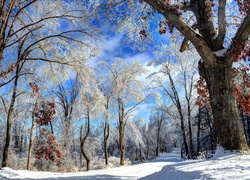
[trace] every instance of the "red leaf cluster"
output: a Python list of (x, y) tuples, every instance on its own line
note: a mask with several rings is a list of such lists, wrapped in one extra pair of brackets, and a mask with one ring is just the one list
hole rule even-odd
[(211, 1), (207, 0), (205, 2), (205, 3), (207, 14), (207, 15), (210, 19), (213, 15), (213, 13), (212, 9), (215, 5), (215, 3)]
[[(2, 76), (5, 80), (6, 79), (8, 74), (13, 72), (15, 68), (14, 64), (11, 64), (11, 66), (10, 64), (7, 70), (8, 71), (4, 71), (4, 69), (1, 73), (1, 78)], [(0, 60), (1, 60), (1, 59), (0, 58)]]
[(56, 103), (47, 101), (42, 103), (41, 107), (36, 110), (35, 115), (36, 119), (34, 120), (40, 125), (48, 125), (48, 123), (52, 120), (53, 116), (56, 114), (55, 105), (55, 104)]
[(141, 39), (144, 40), (146, 39), (148, 35), (147, 34), (145, 29), (142, 29), (139, 33)]
[(199, 80), (198, 80), (196, 85), (195, 86), (196, 90), (197, 89), (198, 96), (196, 101), (196, 105), (198, 105), (200, 107), (206, 106), (206, 108), (210, 110), (211, 109), (210, 102), (209, 94), (207, 85), (205, 81), (201, 76)]
[(237, 40), (233, 40), (232, 52), (234, 57), (234, 62), (237, 62), (243, 59), (246, 59), (248, 55), (249, 58), (249, 51), (248, 51), (250, 47), (248, 46), (250, 46), (248, 42), (247, 46), (246, 47), (245, 43)]
[(241, 67), (240, 69), (239, 67), (239, 71), (242, 77), (242, 81), (241, 82), (237, 81), (234, 81), (236, 97), (241, 113), (245, 112), (248, 115), (250, 115), (250, 80), (249, 82), (250, 78), (248, 73), (249, 69), (250, 68), (245, 67)]
[(34, 82), (30, 82), (29, 84), (32, 90), (32, 97), (33, 95), (38, 93), (39, 89), (38, 85)]
[(159, 26), (159, 31), (160, 35), (167, 33), (166, 32), (166, 22), (164, 21), (160, 21)]
[(246, 14), (248, 10), (248, 8), (250, 4), (250, 0), (236, 0), (239, 8), (239, 10), (242, 15), (246, 15)]
[(43, 132), (40, 136), (40, 140), (39, 140), (41, 144), (34, 148), (35, 153), (35, 157), (36, 159), (40, 159), (44, 158), (45, 160), (49, 160), (53, 162), (57, 162), (59, 160), (63, 157), (62, 153), (58, 148), (61, 146), (59, 145), (61, 144), (57, 143), (56, 138), (53, 134), (50, 133), (45, 130), (43, 130)]
[(182, 13), (181, 14), (180, 10), (183, 6), (183, 5), (182, 3), (178, 4), (172, 6), (170, 5), (172, 0), (161, 0), (157, 2), (159, 3), (161, 2), (163, 6), (162, 7), (159, 11), (162, 13), (164, 13), (165, 9), (166, 10), (174, 12), (177, 16), (180, 16)]

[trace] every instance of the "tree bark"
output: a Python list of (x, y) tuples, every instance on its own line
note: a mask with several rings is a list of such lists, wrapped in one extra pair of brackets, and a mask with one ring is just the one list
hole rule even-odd
[(194, 152), (193, 139), (192, 134), (191, 119), (191, 115), (190, 106), (187, 108), (189, 109), (188, 112), (189, 110), (188, 115), (188, 122), (189, 136), (190, 151), (190, 155), (191, 157), (189, 158), (193, 158), (194, 156)]
[(236, 102), (235, 93), (232, 78), (231, 69), (236, 53), (241, 54), (247, 45), (250, 33), (250, 19), (249, 6), (245, 17), (242, 21), (234, 36), (230, 45), (227, 49), (224, 57), (217, 57), (213, 52), (224, 49), (225, 35), (227, 31), (225, 13), (226, 1), (220, 2), (218, 10), (218, 24), (220, 24), (218, 33), (218, 37), (214, 39), (217, 31), (214, 26), (212, 21), (209, 21), (209, 14), (205, 7), (205, 1), (199, 0), (190, 2), (189, 10), (194, 12), (197, 22), (197, 27), (199, 33), (195, 32), (183, 19), (181, 16), (171, 9), (165, 8), (164, 1), (148, 0), (143, 0), (147, 3), (155, 10), (156, 10), (161, 14), (183, 35), (192, 43), (203, 60), (203, 65), (204, 77), (208, 85), (209, 92), (213, 114), (214, 124), (217, 143), (226, 149), (230, 150), (234, 149), (239, 150), (248, 150), (247, 142), (244, 133), (242, 122), (239, 116), (239, 111)]
[(5, 144), (3, 152), (3, 156), (2, 167), (7, 167), (8, 165), (8, 159), (9, 147), (11, 139), (11, 132), (12, 118), (12, 114), (14, 110), (14, 104), (15, 104), (18, 82), (19, 77), (20, 65), (17, 65), (16, 71), (16, 75), (14, 83), (13, 92), (11, 100), (9, 107), (7, 118), (7, 126), (6, 133)]
[(196, 152), (198, 156), (200, 149), (200, 132), (201, 118), (201, 107), (199, 107), (198, 117), (197, 132), (197, 147)]
[(84, 147), (86, 140), (87, 139), (90, 132), (90, 119), (89, 110), (87, 113), (87, 131), (84, 137), (83, 138), (82, 132), (83, 134), (82, 130), (83, 126), (81, 126), (80, 133), (80, 134), (81, 150), (82, 154), (84, 157), (86, 161), (87, 166), (86, 167), (86, 171), (89, 171), (90, 169), (90, 159), (87, 154), (85, 150), (85, 147)]
[(110, 131), (109, 118), (109, 98), (107, 98), (107, 101), (105, 106), (106, 112), (104, 127), (104, 135), (103, 133), (104, 137), (103, 135), (104, 141), (104, 146), (105, 160), (105, 164), (108, 165), (108, 160), (109, 156), (108, 149), (108, 140)]
[(121, 166), (125, 165), (125, 152), (124, 137), (124, 125), (125, 124), (121, 123), (119, 125), (119, 137), (120, 147), (119, 145), (120, 149), (120, 165), (123, 165)]
[(27, 165), (27, 170), (30, 170), (31, 168), (31, 157), (33, 142), (33, 138), (32, 140), (33, 136), (34, 125), (35, 117), (35, 113), (38, 103), (39, 94), (36, 100), (34, 108), (32, 114), (32, 124), (30, 130), (29, 146), (28, 150)]
[(228, 150), (235, 150), (233, 149), (242, 150), (247, 150), (248, 148), (246, 140), (244, 133), (243, 124), (242, 120), (240, 119), (240, 115), (236, 101), (235, 91), (234, 87), (231, 67), (232, 67), (231, 63), (227, 61), (226, 57), (217, 57), (217, 63), (213, 67), (204, 69), (204, 77), (207, 83), (209, 91), (211, 107), (212, 107), (214, 122), (215, 133), (217, 141), (221, 146)]
[(104, 146), (105, 160), (105, 164), (108, 165), (108, 145), (109, 131), (109, 126), (108, 122), (105, 122), (104, 131)]
[(156, 157), (158, 157), (159, 153), (159, 148), (160, 134), (160, 129), (158, 124), (157, 132), (157, 136), (156, 147), (156, 151), (155, 149), (156, 153)]
[(187, 157), (189, 160), (190, 156), (188, 148), (188, 144), (186, 138), (185, 130), (184, 119), (182, 115), (181, 115), (180, 119), (181, 123), (182, 136), (185, 150), (186, 155), (186, 159)]
[(119, 144), (120, 154), (120, 165), (125, 165), (125, 153), (124, 136), (125, 123), (124, 120), (124, 107), (122, 102), (120, 98), (118, 98), (118, 103), (119, 109), (118, 107), (119, 113), (119, 142), (120, 146)]

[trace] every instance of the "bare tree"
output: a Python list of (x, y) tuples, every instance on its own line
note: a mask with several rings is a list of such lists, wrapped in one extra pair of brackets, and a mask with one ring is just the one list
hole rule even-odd
[(151, 118), (150, 116), (151, 121), (153, 121), (156, 126), (157, 130), (156, 131), (156, 145), (155, 154), (157, 158), (159, 154), (160, 138), (161, 133), (163, 126), (163, 124), (166, 119), (166, 117), (167, 113), (163, 110), (161, 108), (157, 109), (158, 108), (154, 109), (152, 113), (151, 114)]

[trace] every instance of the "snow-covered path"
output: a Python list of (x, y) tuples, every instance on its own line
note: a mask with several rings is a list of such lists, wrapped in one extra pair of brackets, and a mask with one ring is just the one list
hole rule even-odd
[(132, 180), (136, 179), (147, 180), (194, 180), (194, 179), (207, 180), (212, 179), (229, 180), (250, 180), (250, 155), (246, 155), (234, 153), (226, 153), (222, 150), (217, 151), (217, 152), (213, 158), (208, 160), (197, 160), (187, 161), (179, 159), (179, 153), (176, 148), (172, 153), (164, 154), (160, 155), (158, 158), (148, 162), (140, 164), (129, 166), (88, 171), (90, 172), (66, 173), (40, 172), (31, 171), (13, 170), (8, 168), (4, 168), (0, 171), (0, 180), (2, 180), (1, 178), (16, 179), (40, 179), (53, 180), (57, 179), (68, 180), (77, 180), (81, 179), (92, 180), (100, 179), (104, 180), (115, 179), (127, 179)]

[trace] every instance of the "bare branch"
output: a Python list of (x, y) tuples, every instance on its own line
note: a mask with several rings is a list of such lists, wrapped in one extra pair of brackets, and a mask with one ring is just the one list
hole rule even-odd
[(137, 103), (129, 109), (127, 110), (123, 117), (125, 117), (136, 107), (143, 102), (151, 95), (153, 94), (151, 93), (149, 94), (143, 99)]
[(226, 34), (226, 27), (227, 29), (226, 22), (226, 17), (225, 12), (226, 0), (221, 0), (219, 1), (218, 14), (218, 36), (216, 40), (218, 45), (220, 48), (221, 50), (223, 47), (223, 45)]
[[(15, 75), (14, 77), (13, 77), (9, 80), (6, 82), (0, 84), (0, 87), (4, 86), (8, 84), (13, 81), (16, 77)], [(31, 74), (34, 74), (32, 73), (21, 73), (19, 76)], [(0, 75), (0, 77), (1, 77), (1, 76)]]
[(0, 30), (0, 36), (3, 40), (5, 36), (5, 31), (7, 27), (8, 22), (10, 15), (15, 3), (15, 0), (11, 0), (10, 4), (7, 11), (6, 16), (5, 15), (4, 20), (2, 26)]
[[(10, 32), (11, 32), (14, 25), (15, 20), (17, 19), (19, 14), (26, 8), (38, 0), (34, 0), (32, 1), (31, 1), (19, 9), (17, 13), (16, 13), (11, 25), (10, 26), (9, 31), (7, 37), (10, 37)], [(12, 8), (11, 10), (13, 10)], [(8, 17), (7, 19), (9, 19)]]

